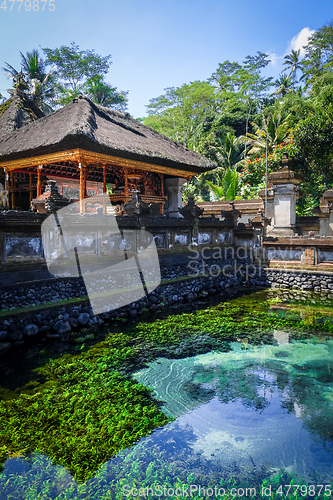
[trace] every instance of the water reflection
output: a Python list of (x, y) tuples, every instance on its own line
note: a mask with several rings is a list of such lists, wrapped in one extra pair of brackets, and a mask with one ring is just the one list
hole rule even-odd
[(319, 477), (324, 481), (332, 480), (333, 428), (333, 342), (316, 339), (288, 344), (289, 338), (285, 332), (276, 331), (274, 335), (278, 345), (253, 348), (246, 350), (239, 344), (234, 344), (231, 353), (212, 353), (182, 360), (172, 360), (162, 359), (136, 374), (139, 381), (154, 388), (159, 399), (164, 401), (164, 411), (177, 418), (177, 425), (191, 428), (196, 438), (192, 445), (192, 451), (210, 461), (217, 462), (224, 468), (234, 462), (245, 472), (254, 467), (288, 468), (309, 481)]
[[(260, 477), (269, 477), (269, 472), (283, 467), (295, 473), (311, 484), (326, 484), (332, 481), (333, 425), (333, 341), (325, 337), (294, 341), (295, 335), (276, 329), (273, 333), (275, 345), (253, 346), (245, 339), (233, 344), (230, 352), (216, 352), (183, 359), (160, 359), (134, 375), (141, 383), (154, 388), (158, 399), (164, 401), (164, 411), (177, 420), (145, 438), (129, 449), (124, 450), (103, 466), (93, 479), (84, 484), (77, 484), (66, 469), (51, 462), (47, 457), (35, 453), (28, 461), (19, 457), (6, 462), (4, 472), (0, 476), (0, 499), (3, 485), (15, 495), (11, 498), (41, 498), (45, 491), (46, 499), (122, 498), (120, 485), (125, 481), (146, 484), (192, 480), (196, 485), (236, 478), (244, 486), (247, 481), (260, 481)], [(261, 294), (257, 301), (261, 304), (268, 297), (276, 301), (268, 306), (273, 314), (289, 319), (301, 319), (311, 325), (330, 319), (321, 317), (323, 307), (332, 307), (332, 299), (322, 300), (314, 312), (301, 309), (311, 303), (313, 295), (304, 296), (292, 291), (279, 292)], [(12, 369), (5, 378), (6, 391), (15, 388)], [(251, 298), (236, 299), (245, 302)]]
[(278, 344), (288, 344), (289, 342), (289, 333), (287, 332), (282, 331), (278, 330), (274, 330), (274, 331), (273, 335)]

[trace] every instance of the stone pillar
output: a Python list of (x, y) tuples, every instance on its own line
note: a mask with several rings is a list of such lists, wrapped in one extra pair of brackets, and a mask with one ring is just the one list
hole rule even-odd
[(169, 178), (165, 179), (165, 183), (166, 193), (168, 200), (168, 210), (170, 217), (179, 218), (182, 217), (177, 209), (182, 208), (182, 193), (183, 189), (182, 188), (184, 183), (187, 182), (185, 178), (172, 177), (174, 178)]
[(320, 236), (333, 236), (333, 189), (329, 189), (323, 193), (323, 195), (320, 201), (319, 209), (318, 212), (315, 208), (315, 215), (319, 217), (320, 226), (319, 231)]
[(266, 234), (273, 236), (289, 237), (294, 236), (296, 227), (296, 201), (299, 196), (299, 185), (301, 181), (301, 177), (291, 170), (288, 165), (288, 157), (286, 153), (284, 153), (281, 163), (281, 168), (278, 170), (268, 175), (268, 180), (272, 188), (274, 199), (274, 224), (272, 229), (268, 230)]
[(267, 208), (266, 205), (266, 189), (263, 189), (259, 191), (258, 196), (263, 199), (264, 205), (264, 213), (268, 219), (271, 219), (270, 225), (273, 226), (274, 224), (274, 193), (271, 186), (268, 183), (267, 196)]

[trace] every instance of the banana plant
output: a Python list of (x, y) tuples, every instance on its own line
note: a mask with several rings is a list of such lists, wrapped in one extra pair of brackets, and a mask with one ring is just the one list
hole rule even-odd
[(214, 184), (210, 181), (206, 181), (209, 188), (212, 194), (220, 200), (224, 200), (229, 201), (236, 199), (237, 193), (239, 189), (240, 180), (238, 172), (235, 171), (230, 168), (228, 168), (222, 178), (218, 179), (218, 184)]

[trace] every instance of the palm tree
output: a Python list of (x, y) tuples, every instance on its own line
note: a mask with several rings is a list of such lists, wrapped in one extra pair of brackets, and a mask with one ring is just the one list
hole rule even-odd
[(274, 85), (278, 88), (277, 89), (276, 91), (270, 94), (270, 96), (276, 95), (278, 99), (279, 96), (283, 97), (288, 93), (292, 91), (293, 82), (290, 76), (284, 75), (281, 74), (279, 78), (275, 81)]
[(120, 110), (125, 110), (127, 105), (127, 93), (122, 92), (118, 92), (116, 87), (111, 86), (111, 85), (104, 81), (103, 75), (95, 75), (87, 80), (86, 84), (84, 85), (83, 89), (92, 100), (94, 102), (103, 106), (112, 108)]
[(213, 184), (211, 181), (206, 181), (206, 185), (207, 184), (212, 194), (220, 200), (230, 201), (235, 199), (239, 188), (239, 174), (235, 171), (230, 168), (228, 168), (225, 173), (222, 177), (217, 178), (217, 184)]
[(17, 83), (20, 83), (21, 87), (20, 89), (28, 91), (37, 106), (41, 108), (44, 112), (48, 112), (52, 111), (49, 105), (45, 103), (45, 100), (50, 99), (54, 96), (54, 86), (52, 80), (51, 74), (54, 68), (52, 67), (48, 73), (46, 73), (44, 61), (42, 59), (39, 55), (38, 50), (34, 49), (30, 52), (27, 52), (25, 56), (21, 51), (21, 71), (19, 72), (11, 65), (9, 63), (5, 62), (6, 67), (3, 68), (8, 77), (14, 81), (14, 87), (19, 88)]
[(236, 138), (233, 132), (228, 132), (225, 137), (223, 142), (219, 137), (217, 140), (218, 146), (212, 146), (217, 160), (218, 161), (220, 170), (225, 170), (227, 167), (233, 170), (240, 166), (242, 166), (244, 162), (244, 151), (240, 147), (240, 143), (239, 138)]
[[(266, 117), (262, 114), (262, 128), (257, 126), (257, 128), (254, 134), (248, 133), (247, 136), (243, 136), (239, 139), (244, 143), (245, 141), (250, 144), (251, 148), (248, 152), (249, 155), (264, 152), (266, 148), (266, 138), (269, 153), (273, 151), (273, 147), (286, 141), (290, 138), (291, 133), (290, 120), (291, 116), (290, 114), (283, 119), (279, 110), (275, 110), (274, 113), (271, 113)], [(256, 126), (256, 123), (251, 125)]]
[(285, 62), (282, 64), (286, 66), (283, 70), (282, 72), (289, 70), (290, 70), (289, 76), (293, 79), (294, 84), (296, 83), (297, 71), (298, 69), (302, 69), (302, 64), (300, 61), (300, 49), (298, 50), (292, 50), (290, 54), (289, 54), (284, 57), (285, 61)]

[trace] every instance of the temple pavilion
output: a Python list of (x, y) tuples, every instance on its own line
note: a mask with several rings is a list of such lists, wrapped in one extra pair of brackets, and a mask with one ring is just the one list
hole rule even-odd
[[(11, 101), (0, 117), (0, 181), (9, 192), (11, 209), (29, 210), (31, 200), (36, 196), (40, 196), (48, 180), (55, 180), (62, 196), (80, 202), (80, 213), (87, 211), (87, 206), (93, 202), (95, 195), (103, 194), (110, 199), (112, 204), (121, 207), (132, 199), (133, 192), (140, 193), (144, 202), (159, 206), (159, 213), (162, 214), (166, 202), (170, 216), (178, 216), (178, 208), (181, 204), (181, 186), (194, 175), (213, 169), (215, 165), (212, 161), (149, 128), (133, 118), (127, 113), (122, 113), (96, 104), (84, 96), (79, 96), (66, 106), (46, 116), (41, 116), (25, 102), (23, 107)], [(112, 194), (107, 195), (107, 186), (111, 188)]]

